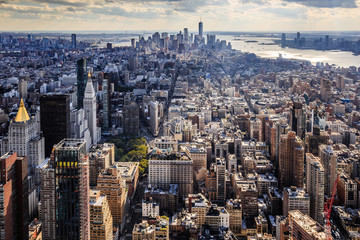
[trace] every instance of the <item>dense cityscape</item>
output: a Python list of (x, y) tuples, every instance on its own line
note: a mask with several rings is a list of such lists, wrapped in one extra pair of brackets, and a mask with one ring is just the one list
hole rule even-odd
[[(253, 53), (233, 49), (232, 43), (204, 31), (206, 26), (200, 21), (196, 32), (185, 28), (176, 33), (160, 32), (149, 34), (124, 34), (124, 46), (117, 46), (109, 41), (103, 47), (97, 37), (78, 34), (1, 33), (0, 39), (0, 239), (8, 240), (15, 239), (47, 240), (64, 239), (98, 240), (127, 239), (242, 239), (255, 240), (278, 239), (360, 239), (360, 60), (350, 67), (342, 67), (329, 63), (312, 64), (305, 60), (284, 58), (281, 54), (275, 58), (262, 58)], [(348, 51), (356, 55), (360, 53), (360, 39), (329, 36), (306, 38), (296, 33), (282, 33), (274, 43), (286, 48)]]

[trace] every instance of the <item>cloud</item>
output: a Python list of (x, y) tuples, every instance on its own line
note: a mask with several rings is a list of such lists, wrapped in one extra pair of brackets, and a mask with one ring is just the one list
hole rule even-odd
[(184, 12), (188, 12), (192, 13), (197, 12), (202, 8), (208, 7), (219, 6), (225, 6), (229, 4), (228, 0), (195, 0), (197, 1), (189, 0), (182, 0), (178, 1), (174, 1), (174, 11)]
[(93, 14), (103, 15), (110, 16), (116, 16), (128, 18), (145, 19), (153, 19), (155, 15), (157, 17), (161, 17), (166, 15), (166, 11), (159, 9), (150, 9), (152, 8), (147, 9), (133, 10), (130, 11), (122, 7), (112, 7), (110, 8), (92, 8), (90, 9)]
[(304, 7), (294, 8), (288, 9), (290, 8), (278, 7), (279, 8), (273, 7), (275, 8), (264, 8), (260, 10), (264, 12), (265, 13), (270, 13), (277, 16), (293, 19), (295, 18), (299, 19), (304, 19), (308, 18), (307, 11), (308, 10)]
[(258, 5), (267, 4), (270, 2), (267, 0), (239, 0), (240, 3), (245, 4), (251, 4)]
[(313, 7), (324, 8), (357, 8), (357, 5), (355, 0), (283, 0), (287, 2), (292, 2), (307, 6)]
[(84, 7), (89, 5), (89, 2), (87, 1), (78, 1), (60, 0), (31, 0), (32, 2), (37, 3), (49, 4), (60, 5), (66, 6), (79, 7)]

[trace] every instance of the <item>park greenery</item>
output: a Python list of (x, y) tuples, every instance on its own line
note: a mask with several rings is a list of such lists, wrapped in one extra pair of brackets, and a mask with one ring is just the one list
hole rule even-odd
[(146, 139), (142, 137), (136, 137), (130, 136), (120, 135), (111, 137), (106, 141), (109, 142), (114, 143), (115, 147), (115, 160), (119, 162), (139, 162), (139, 171), (140, 175), (144, 175), (147, 171), (148, 166), (147, 151)]

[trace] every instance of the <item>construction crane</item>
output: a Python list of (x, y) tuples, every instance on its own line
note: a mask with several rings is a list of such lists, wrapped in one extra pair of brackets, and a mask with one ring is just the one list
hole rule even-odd
[(330, 240), (332, 239), (331, 234), (330, 217), (333, 203), (336, 192), (337, 185), (339, 180), (339, 176), (340, 176), (338, 173), (334, 186), (331, 199), (327, 201), (324, 205), (324, 206), (325, 213), (324, 211), (325, 218), (325, 228), (326, 240)]

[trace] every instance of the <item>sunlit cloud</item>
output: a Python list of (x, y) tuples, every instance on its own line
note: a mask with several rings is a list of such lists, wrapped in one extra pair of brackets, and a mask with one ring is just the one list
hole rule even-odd
[(203, 18), (205, 31), (281, 31), (332, 30), (336, 31), (355, 30), (360, 30), (360, 13), (359, 8), (360, 0), (220, 0), (95, 0), (0, 0), (0, 15), (2, 24), (0, 30), (6, 31), (17, 30), (51, 30), (58, 31), (103, 30), (179, 30), (187, 27), (196, 32), (198, 19)]

